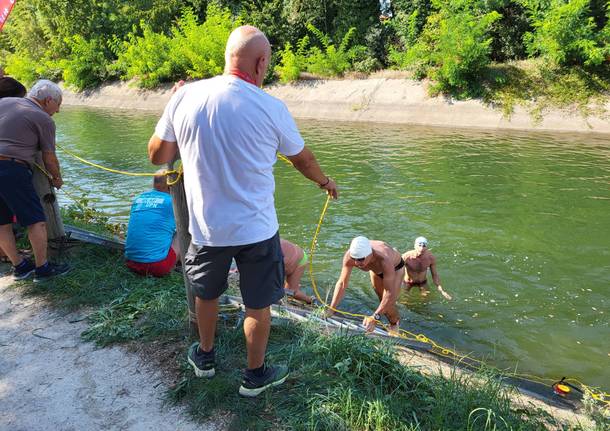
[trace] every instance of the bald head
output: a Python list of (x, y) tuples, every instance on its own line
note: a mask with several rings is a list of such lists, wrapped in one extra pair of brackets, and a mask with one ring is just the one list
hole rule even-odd
[(259, 87), (261, 86), (268, 67), (271, 54), (271, 47), (269, 42), (264, 33), (255, 27), (247, 25), (238, 27), (230, 34), (225, 51), (225, 73), (231, 73), (231, 71), (238, 70), (251, 76)]
[(161, 169), (156, 172), (154, 177), (153, 178), (153, 188), (158, 191), (162, 192), (169, 193), (169, 187), (167, 184), (165, 173), (166, 169)]

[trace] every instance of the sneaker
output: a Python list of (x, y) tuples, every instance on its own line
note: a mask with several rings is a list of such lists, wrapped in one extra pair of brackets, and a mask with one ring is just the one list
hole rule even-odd
[(55, 264), (48, 261), (45, 265), (36, 268), (35, 273), (34, 282), (37, 283), (44, 282), (56, 276), (62, 275), (70, 271), (70, 266), (66, 264)]
[(195, 342), (189, 349), (187, 356), (188, 363), (192, 366), (197, 377), (203, 377), (212, 378), (215, 374), (215, 360), (214, 353), (212, 352), (206, 354), (199, 349), (199, 342)]
[(34, 263), (30, 260), (24, 258), (21, 264), (16, 267), (13, 267), (13, 276), (14, 280), (22, 280), (27, 278), (34, 272), (36, 268)]
[(286, 365), (268, 366), (265, 365), (265, 369), (263, 375), (259, 377), (255, 375), (249, 370), (245, 371), (243, 380), (239, 390), (239, 394), (246, 397), (255, 397), (267, 389), (281, 384), (285, 381), (288, 375), (288, 369)]

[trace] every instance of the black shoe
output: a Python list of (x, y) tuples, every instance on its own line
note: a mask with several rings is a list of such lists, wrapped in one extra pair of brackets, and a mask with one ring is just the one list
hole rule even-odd
[(263, 375), (259, 377), (255, 375), (249, 370), (245, 371), (243, 380), (239, 390), (239, 394), (246, 397), (255, 397), (267, 389), (281, 384), (285, 381), (288, 375), (288, 369), (286, 365), (268, 366), (265, 365), (265, 369)]
[(21, 264), (17, 267), (13, 267), (13, 276), (14, 280), (22, 280), (27, 278), (34, 272), (36, 268), (34, 263), (30, 260), (24, 258)]
[(213, 352), (208, 353), (202, 352), (199, 348), (199, 342), (195, 342), (189, 349), (187, 356), (188, 363), (192, 366), (197, 377), (203, 377), (212, 378), (215, 374), (215, 360)]
[(36, 268), (35, 273), (34, 282), (37, 283), (44, 282), (56, 276), (62, 275), (70, 271), (70, 266), (66, 264), (54, 264), (48, 261), (45, 265)]

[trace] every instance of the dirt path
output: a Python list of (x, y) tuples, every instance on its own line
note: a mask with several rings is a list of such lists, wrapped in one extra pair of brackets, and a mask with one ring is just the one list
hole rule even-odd
[(183, 409), (164, 404), (163, 395), (166, 388), (160, 374), (134, 354), (117, 347), (98, 349), (94, 344), (83, 341), (79, 336), (86, 327), (79, 313), (64, 315), (51, 310), (37, 298), (25, 296), (21, 290), (11, 286), (12, 277), (0, 277), (0, 431), (71, 430), (219, 430), (221, 425), (193, 423)]

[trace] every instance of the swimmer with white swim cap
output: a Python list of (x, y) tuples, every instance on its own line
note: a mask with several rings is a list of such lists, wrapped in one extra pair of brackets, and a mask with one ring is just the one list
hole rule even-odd
[(436, 267), (436, 257), (428, 250), (428, 241), (425, 237), (421, 236), (415, 239), (414, 245), (414, 249), (406, 252), (402, 257), (406, 266), (406, 272), (404, 278), (404, 284), (408, 291), (417, 286), (424, 297), (430, 293), (427, 287), (427, 272), (429, 267), (433, 281), (441, 295), (450, 301), (452, 298), (448, 293), (443, 290), (439, 276)]
[(353, 239), (348, 250), (344, 254), (340, 277), (335, 286), (332, 301), (330, 306), (332, 309), (327, 309), (327, 315), (333, 315), (333, 309), (337, 309), (345, 294), (353, 267), (369, 272), (372, 285), (380, 301), (379, 305), (371, 315), (364, 318), (363, 323), (368, 333), (373, 331), (377, 321), (381, 319), (381, 315), (385, 315), (389, 323), (389, 332), (394, 334), (398, 333), (400, 316), (396, 304), (400, 291), (400, 287), (405, 272), (403, 260), (399, 252), (383, 241), (371, 240), (363, 236), (358, 236)]

